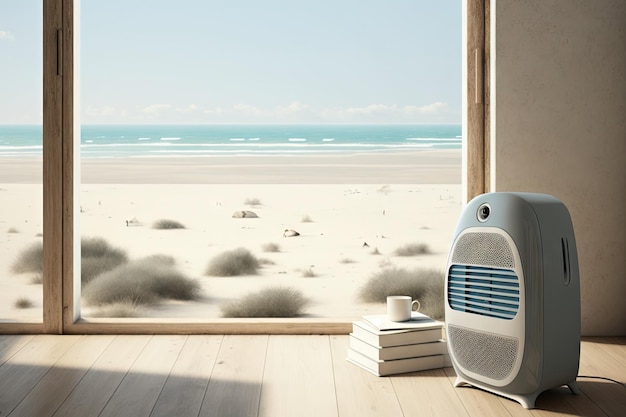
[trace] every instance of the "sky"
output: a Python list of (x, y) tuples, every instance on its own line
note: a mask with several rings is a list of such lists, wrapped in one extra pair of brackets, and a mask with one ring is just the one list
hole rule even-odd
[[(461, 0), (455, 0), (289, 0), (232, 0), (219, 2), (211, 0), (82, 0), (80, 18), (80, 107), (82, 124), (294, 123), (461, 123)], [(0, 124), (41, 124), (42, 63), (41, 0), (0, 0)]]

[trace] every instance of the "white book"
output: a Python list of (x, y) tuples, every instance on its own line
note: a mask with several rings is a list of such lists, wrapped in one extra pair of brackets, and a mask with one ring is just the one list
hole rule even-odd
[(390, 330), (382, 331), (364, 321), (354, 321), (352, 334), (371, 345), (383, 347), (393, 346), (408, 345), (423, 343), (434, 342), (442, 338), (442, 326), (437, 326), (424, 330), (417, 329), (407, 330)]
[(442, 328), (444, 324), (440, 321), (437, 321), (419, 312), (412, 312), (411, 317), (409, 320), (401, 322), (396, 322), (389, 320), (387, 314), (373, 315), (364, 315), (362, 319), (380, 330), (424, 330), (434, 328)]
[(370, 344), (362, 340), (354, 334), (350, 334), (349, 341), (349, 347), (353, 350), (360, 353), (365, 356), (375, 360), (391, 360), (415, 357), (438, 355), (443, 354), (447, 354), (447, 345), (444, 340), (440, 340), (433, 342), (396, 346), (384, 347)]
[(383, 376), (406, 373), (432, 369), (444, 368), (444, 355), (437, 355), (384, 361), (371, 359), (349, 348), (348, 350), (347, 360), (352, 363), (378, 376)]

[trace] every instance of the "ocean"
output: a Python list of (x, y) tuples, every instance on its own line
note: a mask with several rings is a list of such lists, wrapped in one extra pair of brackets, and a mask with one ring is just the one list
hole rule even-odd
[[(194, 157), (286, 155), (393, 152), (426, 149), (460, 149), (462, 141), (461, 134), (461, 125), (448, 125), (86, 125), (81, 127), (81, 158)], [(42, 156), (42, 127), (37, 125), (0, 125), (0, 157), (18, 157)]]

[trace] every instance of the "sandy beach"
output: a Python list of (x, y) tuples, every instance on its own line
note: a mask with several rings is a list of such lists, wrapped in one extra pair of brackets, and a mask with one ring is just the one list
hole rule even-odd
[[(359, 302), (358, 291), (370, 277), (382, 268), (393, 266), (410, 269), (421, 267), (444, 268), (452, 233), (461, 210), (461, 150), (426, 150), (417, 152), (297, 157), (144, 158), (84, 160), (81, 169), (82, 184), (80, 194), (80, 232), (82, 237), (101, 237), (127, 252), (130, 260), (158, 254), (174, 256), (178, 269), (201, 284), (201, 298), (195, 301), (168, 301), (142, 311), (147, 317), (219, 318), (221, 304), (267, 287), (286, 286), (299, 289), (311, 302), (304, 317), (330, 317), (350, 320), (365, 314), (383, 313), (385, 305)], [(42, 225), (41, 185), (36, 183), (41, 174), (41, 161), (27, 159), (7, 159), (0, 162), (0, 249), (4, 255), (0, 259), (0, 320), (36, 320), (41, 318), (41, 285), (32, 283), (32, 274), (14, 274), (9, 267), (24, 248), (41, 239)], [(203, 275), (208, 263), (216, 254), (239, 247), (246, 248), (257, 257), (268, 260), (256, 275), (235, 277), (211, 277)], [(426, 243), (432, 254), (406, 257), (394, 255), (394, 250), (408, 243)], [(159, 219), (173, 219), (183, 224), (185, 229), (159, 230), (151, 227)], [(17, 310), (13, 305), (18, 297), (30, 298), (34, 306)], [(233, 213), (240, 210), (254, 211), (259, 218), (232, 218)], [(296, 229), (301, 236), (283, 238), (284, 229)], [(83, 306), (82, 313), (87, 317), (98, 312), (93, 307)], [(277, 252), (267, 252), (262, 248), (271, 242), (279, 248)], [(314, 276), (305, 277), (303, 271), (312, 271)]]

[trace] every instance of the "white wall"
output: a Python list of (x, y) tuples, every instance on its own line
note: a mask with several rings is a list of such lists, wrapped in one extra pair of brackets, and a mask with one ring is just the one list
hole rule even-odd
[(626, 0), (491, 0), (491, 66), (492, 73), (491, 86), (492, 190), (542, 192), (554, 195), (564, 202), (572, 215), (577, 241), (581, 281), (582, 331), (584, 335), (626, 335)]

